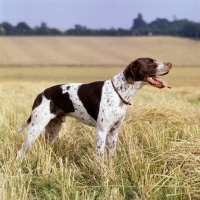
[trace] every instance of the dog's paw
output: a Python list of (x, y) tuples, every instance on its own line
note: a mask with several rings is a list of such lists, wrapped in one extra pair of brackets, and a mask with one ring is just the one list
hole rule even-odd
[(15, 158), (19, 161), (21, 161), (23, 156), (23, 155), (20, 150), (17, 152), (17, 157)]

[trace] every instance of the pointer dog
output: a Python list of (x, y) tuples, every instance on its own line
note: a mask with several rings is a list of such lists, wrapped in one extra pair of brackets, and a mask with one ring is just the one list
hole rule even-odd
[(138, 58), (127, 66), (123, 71), (116, 75), (111, 79), (86, 84), (78, 83), (73, 83), (57, 85), (46, 89), (36, 97), (32, 107), (32, 111), (30, 116), (26, 123), (18, 130), (18, 133), (24, 130), (24, 128), (30, 124), (29, 129), (22, 147), (17, 154), (18, 158), (22, 157), (27, 151), (31, 145), (39, 136), (45, 127), (45, 139), (48, 145), (50, 144), (58, 134), (65, 119), (66, 116), (74, 117), (88, 125), (96, 127), (96, 139), (95, 152), (96, 156), (103, 157), (104, 148), (106, 145), (107, 157), (109, 162), (114, 156), (114, 151), (115, 151), (119, 128), (123, 121), (127, 108), (127, 106), (137, 91), (142, 88), (142, 86), (148, 83), (153, 86), (160, 88), (166, 87), (171, 88), (165, 81), (157, 77), (158, 76), (166, 75), (172, 67), (172, 63), (168, 62), (157, 62), (156, 60), (149, 58)]

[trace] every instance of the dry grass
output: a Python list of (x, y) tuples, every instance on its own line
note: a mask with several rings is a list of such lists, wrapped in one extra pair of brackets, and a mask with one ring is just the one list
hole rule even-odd
[(161, 61), (170, 61), (177, 66), (199, 66), (200, 61), (199, 56), (200, 42), (184, 38), (168, 37), (0, 37), (0, 66), (25, 65), (48, 65), (46, 66), (53, 65), (124, 65), (139, 57), (151, 57)]
[[(122, 66), (91, 66), (90, 67), (86, 66), (82, 67), (78, 66), (69, 67), (63, 66), (58, 66), (40, 67), (36, 66), (32, 67), (0, 67), (0, 80), (3, 81), (7, 80), (26, 81), (50, 81), (54, 81), (58, 83), (77, 82), (90, 82), (98, 80), (104, 80), (112, 77), (113, 75), (118, 73), (124, 69), (126, 65)], [(163, 78), (173, 87), (179, 86), (183, 87), (192, 86), (196, 87), (200, 85), (199, 75), (200, 73), (200, 67), (192, 67), (194, 68), (189, 67), (179, 68), (173, 67), (170, 73)]]
[[(200, 199), (200, 108), (199, 50), (200, 42), (192, 40), (168, 37), (127, 37), (123, 38), (85, 37), (0, 37), (0, 182), (0, 199), (23, 199), (21, 200), (34, 199), (96, 199), (101, 200), (136, 199), (144, 200), (171, 199), (180, 200), (191, 199), (195, 200)], [(185, 66), (183, 67), (174, 67), (164, 79), (172, 86), (172, 90), (166, 89), (160, 90), (146, 85), (134, 98), (119, 133), (119, 140), (117, 146), (116, 158), (112, 166), (108, 166), (106, 160), (96, 161), (93, 154), (95, 133), (95, 129), (87, 126), (72, 118), (68, 118), (55, 142), (50, 147), (45, 147), (42, 135), (33, 146), (21, 163), (16, 161), (16, 153), (21, 146), (26, 132), (16, 135), (16, 130), (26, 121), (30, 113), (34, 97), (45, 88), (58, 83), (77, 82), (89, 82), (97, 80), (104, 80), (123, 70), (126, 65), (135, 58), (146, 56), (152, 57), (162, 61), (171, 61), (174, 66)], [(83, 65), (83, 67), (72, 65)], [(67, 67), (62, 65), (71, 65)]]
[[(121, 68), (98, 68), (80, 67), (58, 68), (60, 73), (56, 73), (56, 68), (36, 68), (7, 68), (7, 72), (1, 68), (0, 98), (0, 199), (98, 199), (108, 199), (112, 200), (123, 199), (200, 199), (200, 193), (200, 101), (200, 88), (191, 86), (190, 81), (194, 80), (196, 68), (183, 68), (185, 75), (189, 81), (185, 81), (183, 73), (179, 78), (179, 84), (174, 79), (172, 73), (165, 77), (173, 87), (175, 84), (183, 86), (161, 90), (148, 86), (139, 91), (132, 102), (132, 106), (129, 106), (126, 118), (120, 130), (115, 162), (112, 166), (108, 166), (106, 161), (96, 161), (93, 154), (95, 133), (94, 128), (84, 125), (73, 118), (68, 118), (59, 136), (51, 146), (45, 148), (42, 136), (33, 146), (22, 163), (16, 162), (16, 153), (23, 141), (25, 132), (17, 136), (16, 131), (29, 115), (32, 103), (36, 95), (46, 87), (62, 82), (71, 82), (73, 77), (76, 82), (82, 81), (86, 82), (110, 77)], [(173, 69), (173, 73), (179, 73), (179, 69)], [(14, 76), (19, 72), (22, 76)], [(199, 85), (199, 79), (194, 83)]]

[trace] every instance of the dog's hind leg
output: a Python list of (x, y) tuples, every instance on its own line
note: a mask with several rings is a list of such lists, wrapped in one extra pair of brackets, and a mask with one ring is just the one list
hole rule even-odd
[(27, 134), (23, 144), (21, 148), (18, 152), (17, 154), (17, 158), (19, 158), (23, 156), (28, 150), (33, 142), (37, 139), (44, 128), (45, 128), (46, 124), (48, 124), (49, 120), (47, 121), (43, 121), (43, 123), (39, 122), (41, 123), (39, 125), (35, 124), (34, 125), (34, 121), (33, 123), (32, 121)]
[(47, 145), (51, 144), (51, 143), (55, 138), (58, 134), (62, 126), (62, 121), (56, 118), (53, 119), (46, 125), (45, 130), (45, 140)]
[(18, 152), (17, 154), (17, 158), (21, 158), (28, 150), (33, 142), (38, 138), (40, 134), (49, 122), (51, 119), (55, 118), (55, 115), (51, 113), (50, 112), (50, 106), (49, 108), (50, 101), (44, 97), (43, 98), (42, 103), (32, 111), (31, 118), (30, 126), (24, 142), (21, 148)]

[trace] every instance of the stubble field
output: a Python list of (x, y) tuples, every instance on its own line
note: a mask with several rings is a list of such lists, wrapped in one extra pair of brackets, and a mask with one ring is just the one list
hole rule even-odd
[[(49, 146), (45, 147), (43, 136), (34, 144), (22, 162), (16, 161), (16, 153), (20, 148), (27, 130), (20, 134), (16, 134), (17, 129), (26, 121), (29, 116), (34, 98), (47, 87), (60, 83), (75, 82), (88, 82), (107, 79), (124, 69), (131, 60), (140, 56), (145, 48), (143, 41), (150, 38), (129, 38), (129, 42), (122, 41), (118, 39), (122, 49), (127, 46), (127, 52), (121, 52), (124, 57), (119, 60), (109, 60), (112, 54), (118, 56), (113, 52), (109, 51), (109, 46), (104, 47), (111, 55), (98, 58), (98, 53), (93, 52), (94, 56), (85, 59), (85, 49), (81, 58), (77, 56), (64, 66), (65, 60), (60, 64), (56, 57), (52, 58), (54, 53), (49, 57), (50, 47), (60, 49), (66, 53), (62, 46), (67, 38), (58, 38), (54, 45), (46, 46), (46, 51), (43, 56), (47, 60), (42, 64), (42, 59), (37, 63), (35, 58), (40, 54), (33, 56), (33, 52), (29, 49), (23, 49), (29, 39), (29, 44), (33, 43), (31, 38), (1, 38), (0, 41), (13, 44), (5, 48), (1, 46), (0, 50), (8, 57), (0, 58), (0, 172), (0, 199), (109, 199), (113, 200), (122, 199), (200, 199), (200, 77), (200, 67), (195, 59), (196, 54), (196, 47), (191, 46), (190, 51), (195, 52), (191, 56), (181, 45), (187, 42), (191, 45), (197, 42), (176, 38), (162, 38), (163, 44), (158, 37), (159, 45), (166, 50), (164, 54), (168, 52), (169, 59), (161, 58), (166, 56), (159, 52), (159, 46), (154, 47), (154, 52), (145, 55), (161, 60), (171, 61), (174, 65), (170, 73), (163, 78), (171, 85), (173, 89), (159, 89), (148, 86), (144, 86), (132, 100), (132, 105), (128, 107), (127, 115), (120, 130), (115, 159), (113, 165), (109, 166), (105, 159), (97, 162), (94, 158), (94, 149), (95, 129), (85, 125), (74, 119), (68, 118), (61, 131), (58, 138)], [(106, 40), (111, 49), (121, 48), (114, 42), (111, 46), (109, 38), (92, 38), (93, 49), (101, 49), (100, 44)], [(132, 50), (128, 44), (132, 44), (132, 40), (140, 46), (136, 56), (130, 60), (131, 56), (128, 52)], [(176, 49), (180, 48), (182, 52), (182, 58), (179, 53), (171, 55), (169, 51), (172, 39), (177, 44)], [(12, 45), (16, 52), (20, 52), (12, 64), (9, 59), (13, 59), (13, 52), (8, 53)], [(48, 38), (38, 38), (44, 46), (40, 48), (39, 43), (33, 47), (39, 50), (45, 47), (44, 41)], [(84, 43), (84, 38), (73, 39), (77, 44)], [(21, 40), (26, 42), (22, 45), (15, 42)], [(25, 63), (28, 58), (27, 53), (33, 60)], [(187, 59), (187, 65), (183, 61), (177, 62), (182, 59)], [(151, 43), (155, 42), (157, 38), (152, 38)], [(50, 43), (56, 39), (54, 38), (47, 41)], [(99, 59), (98, 65), (93, 64)], [(200, 61), (198, 55), (196, 59)]]

